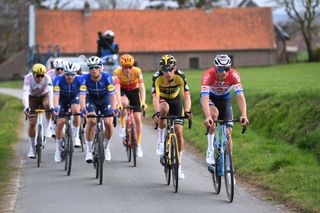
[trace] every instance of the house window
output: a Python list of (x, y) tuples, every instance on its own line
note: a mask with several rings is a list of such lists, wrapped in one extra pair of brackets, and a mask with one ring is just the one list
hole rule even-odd
[(189, 60), (189, 67), (192, 69), (199, 69), (199, 57), (191, 57)]

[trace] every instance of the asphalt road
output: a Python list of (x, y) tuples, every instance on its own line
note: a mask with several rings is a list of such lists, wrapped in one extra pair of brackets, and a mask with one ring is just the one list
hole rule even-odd
[[(95, 174), (92, 164), (87, 164), (84, 160), (85, 154), (77, 149), (74, 154), (72, 171), (69, 177), (63, 169), (63, 163), (54, 163), (54, 141), (49, 139), (43, 151), (43, 159), (40, 169), (36, 165), (36, 161), (27, 158), (27, 145), (26, 124), (22, 139), (17, 147), (17, 153), (20, 159), (21, 169), (15, 182), (17, 187), (15, 195), (11, 195), (11, 200), (8, 205), (6, 212), (27, 213), (66, 213), (75, 212), (79, 213), (98, 212), (146, 212), (150, 213), (157, 212), (181, 212), (185, 213), (192, 212), (281, 212), (281, 210), (247, 192), (247, 191), (236, 184), (235, 195), (233, 203), (228, 203), (224, 185), (219, 195), (214, 194), (211, 177), (204, 163), (192, 154), (187, 152), (183, 154), (182, 164), (186, 178), (179, 182), (179, 193), (174, 193), (172, 187), (165, 184), (163, 169), (155, 152), (157, 137), (156, 131), (147, 125), (143, 126), (142, 144), (144, 156), (138, 159), (136, 168), (126, 161), (126, 153), (116, 129), (111, 142), (112, 161), (104, 163), (104, 180), (103, 185), (98, 185), (98, 180), (94, 178)], [(8, 93), (21, 98), (21, 91), (4, 90), (0, 88), (0, 93)]]

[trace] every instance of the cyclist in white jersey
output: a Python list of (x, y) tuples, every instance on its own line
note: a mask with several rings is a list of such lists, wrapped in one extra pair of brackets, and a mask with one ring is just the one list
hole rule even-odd
[(45, 74), (47, 70), (43, 64), (35, 64), (32, 68), (32, 72), (25, 76), (24, 80), (23, 91), (23, 98), (24, 112), (29, 118), (29, 127), (28, 131), (29, 141), (29, 147), (28, 158), (35, 158), (35, 138), (36, 114), (35, 109), (42, 107), (46, 110), (47, 126), (46, 128), (47, 130), (50, 118), (50, 111), (53, 107), (53, 100), (52, 102), (53, 93), (52, 82), (49, 76)]

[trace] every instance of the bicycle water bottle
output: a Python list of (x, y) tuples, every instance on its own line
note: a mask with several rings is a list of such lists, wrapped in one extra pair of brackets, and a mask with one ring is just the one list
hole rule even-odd
[(219, 150), (218, 148), (219, 152), (219, 176), (223, 176), (224, 174), (224, 151), (223, 147), (219, 146)]

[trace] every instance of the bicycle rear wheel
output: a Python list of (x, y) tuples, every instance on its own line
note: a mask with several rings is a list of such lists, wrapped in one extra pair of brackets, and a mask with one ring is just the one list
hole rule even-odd
[(170, 185), (171, 177), (171, 168), (169, 164), (167, 149), (166, 149), (168, 141), (167, 138), (166, 138), (164, 142), (164, 155), (159, 158), (163, 158), (164, 159), (160, 159), (164, 161), (164, 171), (167, 185)]
[(216, 148), (214, 153), (215, 159), (214, 172), (212, 173), (212, 177), (214, 189), (216, 194), (219, 194), (221, 189), (221, 176), (219, 174), (219, 166), (220, 162), (219, 157), (218, 149)]
[(37, 127), (38, 135), (37, 134), (36, 145), (36, 154), (37, 162), (37, 166), (40, 167), (41, 159), (42, 143), (42, 125), (39, 124)]
[(178, 150), (178, 146), (176, 140), (176, 139), (173, 135), (171, 138), (171, 153), (172, 177), (173, 188), (175, 193), (177, 193), (178, 189), (178, 179), (179, 181), (178, 172), (179, 167)]
[(99, 172), (98, 170), (99, 178), (99, 184), (101, 185), (103, 181), (103, 165), (105, 156), (104, 155), (104, 149), (103, 140), (104, 138), (103, 131), (100, 131), (98, 135), (98, 168)]
[(229, 147), (228, 143), (227, 142), (224, 154), (224, 163), (225, 161), (224, 168), (225, 172), (224, 173), (226, 190), (229, 201), (232, 202), (234, 197), (234, 178), (233, 169), (232, 158)]
[(131, 146), (133, 161), (133, 166), (136, 167), (137, 159), (136, 159), (137, 157), (136, 152), (137, 148), (137, 144), (135, 134), (135, 129), (133, 123), (131, 123)]

